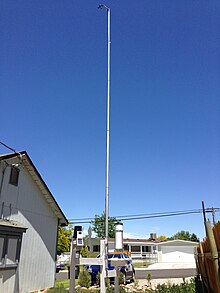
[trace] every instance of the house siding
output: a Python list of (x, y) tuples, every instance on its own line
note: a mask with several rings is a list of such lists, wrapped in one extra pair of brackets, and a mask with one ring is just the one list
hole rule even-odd
[(27, 293), (47, 288), (53, 287), (55, 279), (55, 259), (57, 232), (58, 221), (41, 191), (28, 172), (24, 167), (20, 167), (19, 182), (17, 187), (9, 184), (10, 168), (6, 168), (2, 188), (2, 195), (0, 199), (0, 206), (1, 208), (4, 201), (3, 215), (24, 225), (27, 229), (23, 236), (21, 253), (19, 266), (16, 273), (11, 270), (4, 272), (0, 270), (0, 292), (12, 292)]
[(17, 278), (18, 274), (15, 270), (11, 270), (1, 271), (0, 269), (0, 292), (11, 293), (19, 292), (17, 290), (16, 292), (17, 284)]
[(158, 261), (162, 263), (184, 263), (189, 265), (193, 268), (195, 267), (194, 248), (199, 244), (196, 242), (180, 240), (172, 240), (170, 241), (164, 242), (159, 245), (158, 250)]
[(166, 262), (171, 263), (195, 263), (194, 254), (194, 247), (180, 246), (176, 247), (170, 246), (163, 246), (165, 247), (161, 247), (161, 262), (166, 263)]

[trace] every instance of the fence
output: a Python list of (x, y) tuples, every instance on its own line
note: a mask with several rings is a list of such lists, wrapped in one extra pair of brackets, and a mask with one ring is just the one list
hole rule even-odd
[(213, 229), (209, 220), (207, 222), (205, 221), (206, 234), (207, 236), (205, 240), (197, 247), (195, 249), (195, 255), (198, 275), (202, 276), (201, 277), (203, 288), (203, 292), (214, 293), (220, 293), (220, 221), (214, 225)]

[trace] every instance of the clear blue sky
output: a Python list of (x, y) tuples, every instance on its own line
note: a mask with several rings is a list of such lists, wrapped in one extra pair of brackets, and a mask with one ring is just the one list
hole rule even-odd
[[(194, 209), (201, 208), (201, 200), (205, 201), (206, 207), (219, 207), (220, 179), (220, 39), (219, 35), (220, 19), (220, 2), (216, 0), (182, 0), (153, 0), (125, 1), (104, 1), (112, 10), (111, 115), (110, 179), (110, 192), (109, 196), (110, 216)], [(105, 142), (107, 50), (107, 14), (97, 9), (98, 2), (93, 0), (86, 1), (72, 0), (21, 0), (17, 1), (2, 0), (0, 4), (0, 58), (1, 140), (13, 148), (27, 151), (67, 217), (72, 218), (92, 217), (96, 214), (101, 214), (105, 205)], [(202, 215), (189, 216), (124, 222), (124, 231), (140, 237), (147, 237), (151, 231), (169, 236), (180, 230), (194, 232), (200, 237), (204, 236)], [(0, 147), (1, 154), (8, 152), (6, 148)]]

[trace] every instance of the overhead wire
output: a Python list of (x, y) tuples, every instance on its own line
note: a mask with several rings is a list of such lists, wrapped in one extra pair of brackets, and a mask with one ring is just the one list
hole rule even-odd
[[(172, 212), (163, 212), (157, 213), (145, 214), (129, 215), (119, 216), (115, 216), (115, 218), (121, 221), (137, 220), (155, 218), (160, 218), (165, 217), (178, 216), (190, 214), (198, 214), (203, 212), (203, 210), (201, 209), (195, 209), (193, 210), (174, 211)], [(69, 219), (69, 222), (74, 223), (92, 223), (93, 220), (94, 222), (94, 218), (82, 218), (78, 219)], [(206, 212), (213, 212), (213, 208), (206, 208)], [(220, 208), (214, 208), (215, 211), (220, 211)]]
[[(169, 212), (164, 212), (147, 214), (143, 214), (125, 215), (115, 216), (115, 218), (122, 221), (137, 220), (153, 218), (158, 218), (167, 217), (184, 215), (191, 214), (196, 214), (201, 213), (204, 211), (201, 209), (196, 209), (192, 210), (188, 210)], [(72, 223), (90, 223), (95, 219), (93, 218), (79, 218), (77, 219), (69, 219), (69, 222)], [(7, 148), (15, 153), (17, 153), (17, 151), (4, 143), (0, 141), (0, 144)], [(220, 211), (220, 208), (206, 208), (205, 211), (213, 213), (213, 209), (216, 212)]]
[(10, 147), (4, 143), (0, 141), (0, 144), (7, 148), (15, 153), (17, 153), (16, 150)]
[[(112, 216), (118, 219), (122, 218), (139, 217), (143, 216), (158, 215), (165, 214), (176, 213), (189, 212), (193, 211), (193, 212), (198, 210), (196, 209), (192, 210), (184, 210), (168, 212), (167, 211), (165, 212), (148, 213), (134, 214), (126, 215), (122, 215)], [(69, 219), (73, 221), (84, 220), (92, 220), (93, 218), (94, 217), (89, 217), (87, 218), (77, 218)], [(198, 209), (199, 212), (202, 209)]]

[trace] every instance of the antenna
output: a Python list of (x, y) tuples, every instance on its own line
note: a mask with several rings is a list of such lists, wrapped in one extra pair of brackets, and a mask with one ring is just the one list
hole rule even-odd
[(103, 4), (99, 4), (98, 7), (98, 9), (102, 9), (105, 8), (106, 10), (110, 10), (110, 8)]

